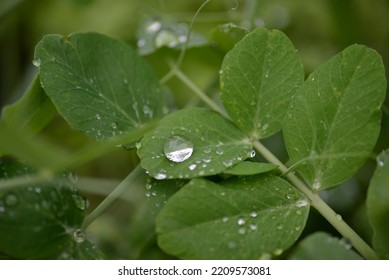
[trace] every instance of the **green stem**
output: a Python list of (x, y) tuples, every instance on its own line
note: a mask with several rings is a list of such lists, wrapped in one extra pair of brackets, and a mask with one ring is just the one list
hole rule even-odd
[[(301, 181), (297, 176), (292, 173), (288, 173), (288, 169), (274, 154), (258, 141), (254, 141), (253, 145), (262, 155), (268, 161), (279, 166), (281, 172), (286, 174), (287, 179), (300, 191), (308, 198), (311, 204), (341, 235), (351, 241), (354, 248), (366, 259), (376, 259), (378, 258), (375, 252), (352, 228), (342, 219), (340, 215), (336, 213), (321, 199), (319, 195)], [(193, 83), (188, 77), (184, 75), (181, 71), (177, 70), (176, 73), (177, 77), (182, 81), (199, 97), (211, 108), (221, 114), (228, 119), (228, 115), (202, 91), (196, 86)]]
[(206, 104), (213, 110), (219, 113), (223, 116), (227, 118), (229, 118), (225, 111), (224, 111), (210, 98), (187, 77), (183, 72), (176, 68), (175, 75), (186, 85)]
[(117, 199), (134, 183), (134, 181), (138, 180), (144, 173), (143, 169), (138, 165), (112, 192), (95, 208), (91, 214), (87, 216), (82, 225), (82, 230), (84, 230), (100, 215)]

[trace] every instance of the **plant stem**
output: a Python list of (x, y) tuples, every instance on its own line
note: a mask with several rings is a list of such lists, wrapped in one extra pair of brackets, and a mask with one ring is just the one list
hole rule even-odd
[(84, 230), (100, 215), (118, 198), (138, 179), (145, 173), (139, 164), (112, 192), (95, 208), (91, 214), (86, 217), (82, 225), (82, 230)]
[[(258, 141), (254, 141), (253, 145), (262, 155), (268, 161), (279, 166), (281, 172), (287, 174), (286, 176), (291, 183), (309, 199), (311, 205), (344, 237), (351, 241), (354, 248), (366, 259), (376, 259), (378, 258), (375, 252), (352, 228), (342, 219), (340, 215), (336, 213), (322, 200), (318, 194), (311, 189), (296, 176), (292, 173), (288, 173), (288, 169), (274, 154)], [(194, 85), (192, 81), (180, 71), (176, 70), (177, 77), (182, 81), (200, 98), (211, 108), (224, 116), (224, 117), (229, 118), (227, 114), (212, 100), (202, 91), (198, 87)]]
[(186, 85), (206, 104), (213, 110), (219, 113), (223, 116), (227, 118), (229, 118), (225, 111), (224, 111), (210, 98), (199, 88), (181, 71), (178, 69), (175, 70), (175, 75)]
[[(309, 200), (312, 206), (344, 237), (348, 239), (352, 244), (355, 249), (366, 259), (377, 259), (377, 256), (373, 249), (344, 221), (339, 214), (338, 214), (324, 202), (318, 194), (314, 192), (303, 183), (297, 176), (292, 173), (288, 173), (286, 176), (292, 184), (306, 196)], [(264, 146), (258, 141), (255, 141), (254, 146), (268, 161), (279, 166), (280, 171), (284, 173), (289, 169), (281, 162)]]

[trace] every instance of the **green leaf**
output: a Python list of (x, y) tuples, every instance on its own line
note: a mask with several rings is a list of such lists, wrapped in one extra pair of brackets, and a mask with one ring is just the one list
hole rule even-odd
[[(191, 178), (217, 174), (238, 163), (250, 156), (252, 147), (246, 136), (229, 121), (221, 116), (217, 113), (206, 109), (198, 108), (193, 108), (178, 111), (169, 115), (162, 119), (159, 126), (153, 131), (146, 134), (138, 146), (138, 154), (141, 160), (141, 166), (150, 173), (148, 174), (156, 179)], [(176, 148), (179, 158), (175, 161), (169, 160), (165, 154), (167, 148), (172, 149)], [(179, 149), (188, 145), (188, 149), (183, 149), (180, 153)], [(191, 150), (192, 154), (186, 154)]]
[(149, 177), (146, 184), (146, 192), (145, 194), (147, 198), (152, 215), (155, 217), (164, 206), (169, 198), (173, 195), (183, 186), (187, 183), (187, 180), (157, 180), (151, 177)]
[(52, 103), (43, 90), (40, 84), (39, 76), (36, 76), (29, 87), (24, 94), (23, 97), (13, 104), (3, 108), (1, 117), (2, 121), (6, 122), (8, 125), (16, 127), (19, 131), (27, 130), (31, 133), (34, 134), (38, 132), (48, 124), (53, 118), (56, 112)]
[(256, 139), (265, 138), (280, 130), (289, 103), (297, 88), (302, 84), (304, 77), (303, 67), (294, 47), (288, 38), (280, 31), (269, 31), (262, 28), (258, 28), (246, 36), (225, 56), (220, 73), (221, 100), (232, 120), (243, 130)]
[[(138, 39), (137, 44), (138, 46), (138, 50), (141, 55), (146, 55), (150, 54), (154, 52), (160, 48), (165, 47), (176, 49), (181, 49), (185, 44), (187, 40), (189, 29), (187, 25), (183, 23), (179, 24), (153, 19), (148, 19), (142, 23), (138, 32)], [(191, 32), (190, 38), (187, 44), (187, 48), (203, 46), (208, 44), (206, 38), (199, 34), (194, 32)]]
[(130, 46), (121, 41), (96, 33), (77, 33), (67, 36), (47, 35), (36, 46), (34, 64), (39, 66), (42, 85), (45, 91), (52, 100), (60, 113), (69, 123), (73, 128), (81, 131), (95, 140), (102, 141), (133, 130), (140, 127), (151, 120), (161, 117), (165, 102), (164, 94), (158, 80), (151, 69), (137, 54)]
[(215, 41), (219, 48), (223, 50), (225, 52), (227, 52), (233, 48), (235, 44), (241, 40), (244, 36), (248, 34), (248, 30), (245, 29), (232, 23), (226, 23), (228, 24), (219, 25), (212, 31), (211, 38)]
[(370, 224), (374, 231), (372, 242), (378, 256), (383, 259), (389, 259), (389, 229), (388, 225), (389, 209), (389, 149), (382, 152), (377, 158), (377, 167), (370, 183), (367, 196), (367, 211)]
[(104, 254), (93, 244), (89, 241), (87, 240), (82, 241), (84, 242), (77, 242), (73, 241), (69, 244), (68, 248), (59, 255), (56, 259), (59, 260), (104, 260), (105, 258)]
[(57, 181), (42, 183), (37, 183), (32, 179), (28, 179), (34, 174), (34, 170), (24, 165), (17, 162), (0, 159), (0, 182), (13, 177), (24, 178), (31, 183), (27, 186), (21, 184), (12, 188), (0, 188), (0, 230), (1, 234), (0, 243), (0, 252), (13, 258), (22, 259), (37, 259), (48, 258), (59, 253), (71, 240), (74, 231), (80, 227), (83, 218), (86, 205), (86, 200), (78, 194), (78, 191), (72, 182), (67, 177), (57, 178)]
[(297, 166), (297, 170), (315, 190), (325, 189), (338, 184), (353, 176), (363, 164), (371, 152), (376, 142), (380, 129), (381, 112), (380, 108), (384, 100), (386, 84), (384, 69), (381, 58), (377, 52), (364, 46), (354, 45), (347, 48), (314, 71), (306, 81), (290, 105), (284, 125), (284, 136), (287, 149), (292, 160)]
[(326, 233), (322, 232), (317, 232), (310, 235), (300, 242), (289, 258), (289, 259), (300, 260), (359, 260), (364, 259), (351, 249), (351, 244), (344, 239), (340, 239), (333, 237)]
[(244, 161), (224, 171), (225, 174), (235, 175), (239, 175), (243, 176), (248, 175), (252, 175), (264, 173), (271, 171), (277, 168), (278, 166), (273, 164), (258, 162)]
[(302, 194), (292, 188), (290, 184), (278, 177), (266, 174), (256, 176), (236, 177), (218, 184), (202, 179), (194, 179), (169, 199), (157, 218), (156, 225), (159, 246), (168, 253), (184, 259), (249, 259), (268, 258), (279, 255), (296, 241), (305, 226), (309, 211), (309, 204)]

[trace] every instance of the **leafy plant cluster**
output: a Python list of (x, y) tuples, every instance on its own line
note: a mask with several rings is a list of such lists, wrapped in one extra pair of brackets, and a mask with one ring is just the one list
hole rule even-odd
[[(219, 72), (221, 104), (206, 95), (179, 69), (186, 49), (203, 44), (205, 40), (198, 34), (192, 34), (186, 26), (167, 26), (159, 21), (153, 20), (144, 23), (138, 42), (138, 52), (122, 41), (97, 33), (75, 33), (68, 36), (47, 35), (37, 44), (33, 64), (39, 68), (39, 73), (21, 100), (3, 110), (1, 119), (0, 214), (0, 253), (3, 258), (19, 258), (100, 259), (105, 257), (86, 237), (85, 229), (136, 181), (145, 178), (145, 194), (149, 202), (150, 214), (155, 221), (155, 234), (159, 248), (170, 256), (185, 259), (269, 259), (273, 258), (314, 259), (319, 258), (372, 259), (389, 257), (389, 241), (386, 221), (389, 214), (388, 149), (377, 156), (377, 166), (369, 187), (367, 199), (367, 215), (374, 232), (372, 243), (366, 242), (332, 209), (319, 196), (320, 191), (334, 188), (354, 175), (371, 155), (380, 131), (381, 109), (386, 93), (386, 79), (381, 57), (377, 52), (363, 45), (350, 46), (319, 67), (306, 78), (301, 60), (292, 43), (282, 31), (257, 28), (250, 32), (235, 25), (222, 25), (215, 34), (216, 41), (230, 42), (231, 48), (224, 58)], [(66, 171), (106, 153), (116, 146), (136, 151), (141, 163), (85, 218), (88, 201), (79, 194), (75, 175)], [(57, 111), (71, 127), (96, 141), (73, 155), (39, 137), (38, 133), (48, 125)], [(193, 106), (175, 111), (171, 104), (171, 91), (161, 84), (175, 76), (191, 89), (207, 107)], [(141, 56), (163, 47), (181, 50), (178, 62), (171, 64), (171, 71), (160, 80)], [(315, 232), (303, 239), (299, 239), (306, 225), (311, 208), (315, 209), (344, 237), (340, 239), (324, 232)], [(281, 131), (290, 160), (285, 165), (263, 144), (264, 140)]]

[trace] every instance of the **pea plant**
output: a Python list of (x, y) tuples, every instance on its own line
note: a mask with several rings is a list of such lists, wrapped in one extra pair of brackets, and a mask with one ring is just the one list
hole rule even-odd
[[(140, 35), (137, 51), (125, 42), (97, 33), (75, 33), (68, 36), (47, 35), (37, 44), (33, 64), (39, 68), (39, 73), (21, 99), (3, 110), (1, 119), (0, 204), (0, 254), (3, 259), (103, 259), (105, 254), (86, 235), (87, 228), (137, 180), (145, 180), (144, 193), (148, 200), (151, 218), (155, 221), (154, 233), (159, 248), (171, 258), (190, 259), (378, 259), (389, 259), (389, 233), (387, 222), (389, 215), (389, 150), (383, 151), (377, 156), (377, 165), (367, 193), (367, 217), (374, 232), (372, 240), (364, 240), (320, 196), (321, 192), (338, 186), (355, 175), (372, 155), (381, 127), (381, 109), (386, 93), (386, 80), (382, 60), (377, 52), (363, 45), (353, 45), (343, 50), (306, 77), (300, 57), (293, 44), (282, 31), (257, 28), (250, 32), (233, 25), (223, 25), (220, 30), (224, 42), (230, 40), (232, 47), (224, 57), (219, 71), (220, 97), (214, 99), (201, 90), (179, 67), (187, 49), (201, 42), (201, 38), (185, 29), (164, 28), (160, 21), (145, 22), (145, 33)], [(76, 175), (70, 171), (76, 166), (87, 162), (113, 149), (136, 150), (140, 163), (99, 205), (86, 215), (87, 201), (78, 191)], [(46, 127), (58, 112), (74, 130), (82, 132), (96, 142), (71, 155), (56, 145), (39, 137), (39, 132)], [(181, 50), (177, 63), (170, 63), (171, 71), (160, 80), (142, 56), (163, 45)], [(200, 100), (198, 104), (176, 109), (171, 104), (171, 93), (164, 83), (174, 77), (183, 82)], [(339, 232), (339, 238), (328, 232), (318, 231), (300, 238), (313, 208)], [(283, 163), (263, 141), (277, 133), (282, 135), (289, 160)]]

